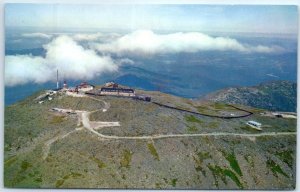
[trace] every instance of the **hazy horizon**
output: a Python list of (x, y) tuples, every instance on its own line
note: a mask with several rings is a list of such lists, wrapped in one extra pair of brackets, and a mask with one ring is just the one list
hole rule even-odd
[(287, 5), (220, 5), (182, 4), (180, 5), (172, 4), (96, 4), (90, 5), (86, 4), (5, 4), (5, 27), (15, 26), (46, 27), (54, 28), (97, 28), (130, 30), (130, 31), (142, 29), (152, 30), (191, 31), (235, 32), (277, 33), (285, 34), (283, 33), (296, 34), (298, 30), (297, 6)]
[[(253, 85), (269, 80), (292, 80), (296, 79), (297, 53), (298, 14), (296, 6), (280, 5), (205, 5), (197, 4), (193, 5), (125, 4), (98, 4), (94, 5), (74, 4), (5, 4), (5, 87), (16, 87), (24, 85), (46, 85), (53, 80), (57, 69), (62, 72), (64, 78), (70, 81), (77, 81), (84, 80), (96, 82), (102, 82), (106, 80), (119, 80), (123, 83), (146, 89), (153, 89), (163, 86), (163, 91), (177, 95), (183, 92), (183, 84), (189, 84), (184, 91), (186, 96), (195, 97), (220, 88), (238, 85), (244, 86)], [(250, 77), (247, 73), (254, 73)], [(219, 78), (221, 72), (223, 76)], [(152, 76), (148, 74), (157, 74)]]

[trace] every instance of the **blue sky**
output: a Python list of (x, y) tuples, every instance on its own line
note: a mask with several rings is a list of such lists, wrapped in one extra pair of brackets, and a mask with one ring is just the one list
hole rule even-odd
[(132, 5), (128, 4), (124, 5), (100, 4), (96, 5), (64, 4), (6, 4), (5, 9), (5, 25), (8, 27), (29, 26), (33, 27), (74, 28), (93, 28), (118, 29), (135, 30), (139, 29), (160, 30), (191, 31), (235, 32), (283, 33), (297, 33), (298, 27), (298, 15), (296, 6), (246, 5), (211, 5), (168, 5), (153, 5), (149, 4), (141, 5)]

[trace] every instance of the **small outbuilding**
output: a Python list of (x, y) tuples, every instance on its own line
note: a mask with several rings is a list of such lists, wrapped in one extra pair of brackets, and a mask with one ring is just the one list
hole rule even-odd
[(106, 87), (118, 88), (118, 84), (114, 82), (108, 82), (105, 84), (105, 88)]
[(262, 124), (258, 122), (254, 121), (250, 120), (252, 121), (248, 121), (246, 124), (253, 128), (259, 130), (263, 130), (261, 129), (262, 125)]
[(76, 88), (77, 88), (79, 92), (85, 92), (93, 90), (95, 86), (87, 83), (88, 82), (82, 82), (81, 84), (76, 86)]

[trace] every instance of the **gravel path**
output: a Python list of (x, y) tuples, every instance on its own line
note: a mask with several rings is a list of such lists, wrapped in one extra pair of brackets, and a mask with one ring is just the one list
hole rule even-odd
[[(74, 110), (74, 112), (76, 112), (78, 116), (78, 125), (80, 124), (80, 120), (83, 123), (84, 127), (89, 129), (90, 131), (94, 133), (99, 133), (94, 130), (95, 129), (99, 129), (99, 128), (115, 126), (120, 126), (119, 122), (92, 122), (93, 126), (91, 126), (91, 122), (88, 117), (90, 113), (95, 112), (100, 110), (94, 110), (96, 111), (89, 112), (78, 110)], [(62, 139), (77, 131), (79, 131), (83, 129), (82, 127), (78, 127), (80, 128), (75, 128), (74, 130), (67, 133), (56, 136), (45, 142), (44, 146), (43, 147), (43, 155), (42, 157), (44, 161), (48, 156), (51, 146), (53, 143), (60, 139)], [(104, 107), (101, 109), (104, 113), (105, 112), (110, 108), (110, 104), (102, 100), (92, 97), (87, 97), (89, 98), (104, 103)], [(65, 112), (67, 113), (71, 109), (59, 109), (60, 112)]]
[(44, 143), (43, 151), (43, 155), (42, 157), (44, 161), (47, 158), (52, 144), (57, 141), (57, 140), (62, 139), (77, 131), (82, 130), (82, 128), (76, 128), (76, 129), (65, 134), (59, 135), (50, 139), (51, 140), (46, 141), (45, 145)]
[(183, 137), (189, 137), (210, 136), (230, 136), (243, 137), (247, 137), (252, 138), (250, 137), (270, 136), (275, 136), (292, 135), (296, 135), (296, 132), (278, 132), (258, 133), (251, 134), (241, 133), (234, 133), (222, 132), (210, 133), (190, 134), (174, 134), (162, 135), (142, 136), (125, 136), (105, 135), (100, 133), (96, 131), (91, 127), (89, 118), (90, 112), (82, 112), (81, 115), (83, 126), (89, 130), (90, 131), (102, 138), (109, 139), (118, 139), (135, 140), (156, 139), (170, 138)]

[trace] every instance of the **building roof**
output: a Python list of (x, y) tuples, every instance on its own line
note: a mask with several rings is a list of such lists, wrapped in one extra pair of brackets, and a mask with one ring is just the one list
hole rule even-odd
[(78, 87), (78, 88), (87, 86), (96, 87), (94, 85), (90, 84), (87, 83), (87, 82), (84, 82), (80, 83), (80, 85), (75, 86)]
[(103, 87), (102, 86), (101, 91), (112, 92), (123, 92), (130, 93), (134, 93), (134, 90), (133, 89), (123, 88), (113, 88), (107, 87)]

